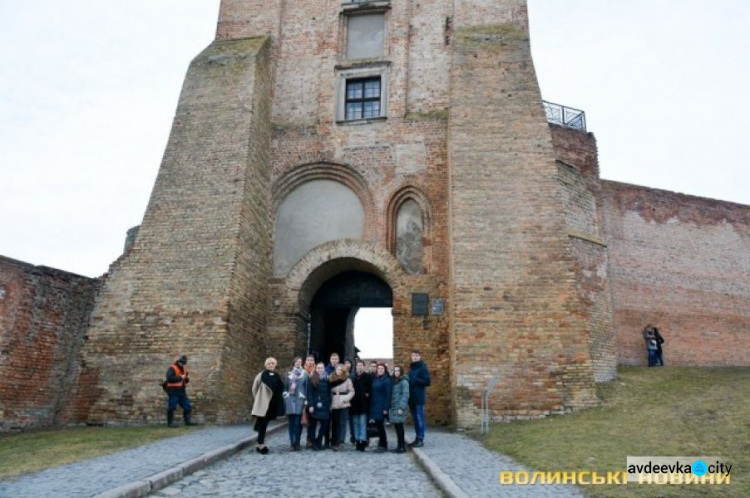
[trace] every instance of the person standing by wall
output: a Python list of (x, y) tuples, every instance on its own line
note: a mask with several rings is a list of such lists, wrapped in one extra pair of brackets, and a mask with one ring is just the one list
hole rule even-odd
[(387, 441), (387, 437), (384, 424), (385, 419), (389, 412), (392, 394), (392, 382), (384, 363), (378, 363), (375, 376), (372, 382), (369, 415), (370, 420), (377, 427), (379, 439), (378, 447), (375, 452), (382, 453), (388, 451)]
[(411, 447), (422, 447), (425, 436), (425, 418), (426, 388), (430, 386), (431, 382), (430, 374), (427, 365), (421, 360), (421, 351), (415, 350), (411, 352), (411, 361), (409, 375), (409, 381), (410, 393), (409, 406), (415, 429), (415, 440), (408, 445)]
[(657, 350), (655, 360), (655, 365), (664, 366), (663, 353), (662, 345), (665, 341), (657, 327), (653, 327), (654, 337), (657, 346)]
[(266, 368), (255, 377), (252, 388), (254, 399), (252, 414), (256, 419), (254, 427), (258, 434), (256, 447), (256, 451), (264, 455), (268, 453), (269, 449), (265, 444), (265, 438), (267, 427), (269, 422), (279, 416), (284, 416), (284, 382), (276, 372), (277, 362), (275, 358), (270, 357), (265, 360), (264, 366)]
[(189, 374), (186, 365), (188, 360), (186, 356), (182, 354), (168, 369), (166, 373), (166, 380), (164, 384), (164, 388), (168, 395), (167, 418), (167, 426), (171, 428), (179, 427), (174, 421), (174, 413), (178, 405), (183, 409), (183, 419), (186, 426), (194, 425), (191, 420), (192, 407), (189, 399), (186, 393), (186, 385), (189, 381)]
[(406, 421), (406, 416), (409, 405), (409, 383), (400, 366), (394, 366), (392, 381), (393, 381), (391, 404), (389, 415), (389, 420), (394, 426), (397, 436), (397, 447), (391, 452), (398, 453), (404, 453), (406, 450), (405, 445), (404, 424)]
[(650, 323), (643, 329), (643, 335), (646, 347), (648, 358), (648, 367), (652, 367), (656, 364), (657, 348), (657, 343), (654, 332), (654, 328)]
[(348, 424), (347, 421), (350, 403), (355, 394), (355, 390), (347, 371), (343, 365), (339, 363), (336, 366), (334, 373), (329, 376), (329, 386), (331, 390), (332, 402), (331, 406), (332, 416), (336, 430), (332, 436), (332, 449), (336, 451), (340, 451), (344, 449)]
[(309, 378), (306, 372), (302, 367), (302, 357), (296, 357), (293, 361), (292, 369), (287, 375), (285, 382), (285, 389), (283, 394), (285, 401), (285, 409), (288, 419), (288, 426), (291, 448), (292, 452), (301, 450), (300, 442), (302, 429), (301, 418), (307, 403), (306, 398), (307, 386)]
[[(331, 399), (331, 395), (328, 382), (328, 378), (325, 373), (325, 365), (321, 362), (316, 365), (315, 371), (310, 378), (308, 385), (308, 412), (310, 417), (308, 433), (312, 433), (313, 439), (313, 450), (317, 451), (322, 449), (322, 443), (324, 435), (328, 433), (330, 415)], [(317, 434), (315, 427), (319, 428)]]

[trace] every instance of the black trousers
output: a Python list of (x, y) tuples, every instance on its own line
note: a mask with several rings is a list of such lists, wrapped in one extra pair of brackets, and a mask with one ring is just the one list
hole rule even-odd
[(402, 423), (393, 423), (396, 432), (397, 438), (397, 442), (398, 448), (403, 448), (405, 447), (405, 443), (404, 424)]
[(378, 431), (378, 435), (379, 439), (378, 446), (383, 448), (387, 448), (388, 444), (387, 443), (387, 436), (386, 431), (384, 425), (384, 418), (379, 420), (375, 420), (375, 424)]
[(257, 444), (262, 445), (264, 444), (265, 440), (266, 433), (269, 421), (269, 419), (265, 417), (256, 417), (256, 420), (254, 428), (258, 434), (257, 440)]

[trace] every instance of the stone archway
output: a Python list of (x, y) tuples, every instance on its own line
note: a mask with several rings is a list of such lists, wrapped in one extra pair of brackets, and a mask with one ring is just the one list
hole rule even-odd
[[(452, 421), (451, 388), (450, 379), (452, 360), (450, 353), (449, 330), (449, 315), (419, 316), (414, 314), (412, 308), (413, 293), (422, 292), (439, 297), (438, 283), (433, 277), (426, 275), (410, 275), (405, 272), (396, 258), (383, 244), (349, 239), (342, 239), (322, 244), (307, 252), (291, 269), (285, 279), (274, 279), (270, 284), (271, 312), (269, 318), (267, 346), (269, 353), (275, 355), (284, 365), (297, 355), (305, 355), (310, 348), (311, 312), (316, 296), (326, 283), (348, 272), (361, 272), (382, 281), (392, 292), (393, 347), (394, 362), (407, 367), (410, 352), (415, 348), (423, 352), (423, 356), (430, 366), (432, 375), (431, 400), (427, 416), (433, 423), (448, 424)], [(339, 318), (343, 323), (348, 316)]]
[[(331, 348), (341, 348), (341, 343), (347, 343), (345, 330), (351, 327), (354, 314), (360, 306), (389, 307), (394, 308), (394, 343), (398, 341), (398, 312), (407, 298), (403, 294), (405, 274), (399, 262), (383, 247), (374, 243), (350, 239), (343, 239), (321, 244), (304, 255), (292, 268), (284, 280), (277, 280), (275, 295), (283, 297), (273, 302), (280, 313), (272, 314), (274, 342), (279, 341), (279, 349), (288, 349), (290, 344), (295, 350), (289, 352), (289, 357), (304, 354), (314, 349), (322, 356), (330, 352)], [(313, 334), (326, 324), (314, 320), (328, 320), (328, 327), (337, 329), (331, 340), (339, 345), (312, 343)], [(347, 350), (338, 352), (348, 356), (353, 354), (353, 346)], [(328, 318), (320, 318), (328, 313)]]

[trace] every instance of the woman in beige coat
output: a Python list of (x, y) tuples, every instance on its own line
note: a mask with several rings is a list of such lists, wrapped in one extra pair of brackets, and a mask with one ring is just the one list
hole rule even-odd
[(332, 417), (336, 431), (332, 436), (332, 448), (335, 452), (343, 450), (348, 426), (348, 412), (351, 400), (354, 396), (355, 392), (352, 382), (345, 367), (341, 364), (337, 364), (334, 372), (330, 375), (328, 380), (332, 398), (331, 408), (332, 412)]
[(258, 434), (256, 449), (257, 452), (265, 455), (270, 451), (265, 444), (265, 438), (267, 427), (269, 422), (277, 417), (284, 415), (284, 401), (283, 397), (284, 387), (284, 382), (276, 372), (277, 361), (273, 358), (267, 358), (265, 362), (265, 369), (257, 375), (253, 383), (252, 391), (254, 398), (252, 414), (256, 419), (254, 427)]

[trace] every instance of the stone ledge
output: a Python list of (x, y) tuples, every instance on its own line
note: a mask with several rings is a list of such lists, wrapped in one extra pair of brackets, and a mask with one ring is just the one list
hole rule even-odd
[(421, 450), (417, 448), (412, 448), (412, 451), (417, 461), (440, 489), (450, 498), (468, 498), (469, 495), (464, 492), (440, 467)]

